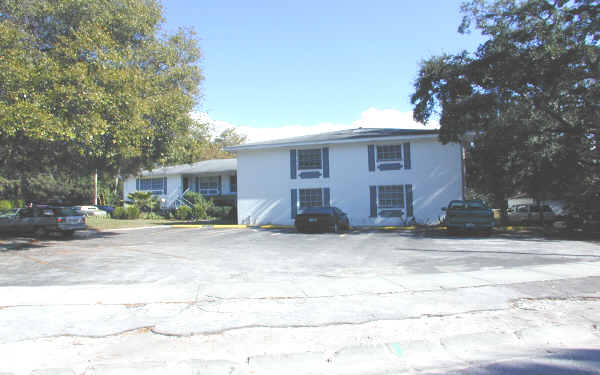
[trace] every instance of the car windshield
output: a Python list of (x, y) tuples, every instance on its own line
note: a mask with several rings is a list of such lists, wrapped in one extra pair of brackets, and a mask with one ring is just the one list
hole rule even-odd
[(73, 208), (63, 207), (61, 208), (54, 208), (53, 210), (56, 216), (79, 216), (79, 214), (77, 214)]
[(471, 209), (486, 208), (486, 206), (484, 202), (483, 201), (475, 200), (473, 201), (467, 201), (466, 203), (466, 207)]
[(448, 207), (450, 209), (461, 209), (465, 208), (465, 202), (463, 201), (451, 201)]
[(302, 212), (302, 214), (332, 214), (333, 210), (332, 208), (326, 207), (311, 207), (304, 209)]

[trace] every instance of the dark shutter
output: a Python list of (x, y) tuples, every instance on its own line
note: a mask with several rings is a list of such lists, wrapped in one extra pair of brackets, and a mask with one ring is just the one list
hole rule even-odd
[(375, 171), (375, 146), (373, 145), (368, 145), (368, 165), (369, 171)]
[(330, 202), (330, 188), (323, 188), (323, 203), (324, 207), (330, 207), (331, 203)]
[(218, 190), (217, 194), (220, 195), (221, 195), (222, 187), (222, 177), (220, 174), (218, 177)]
[(370, 194), (370, 217), (377, 217), (377, 197), (376, 186), (369, 186)]
[(324, 147), (322, 151), (323, 167), (323, 177), (325, 178), (329, 178), (329, 151), (328, 147)]
[(404, 168), (407, 169), (411, 169), (411, 158), (410, 143), (405, 143), (403, 144), (404, 160)]
[(294, 218), (296, 217), (297, 213), (297, 190), (295, 189), (291, 189), (291, 217)]
[(136, 178), (136, 190), (139, 191), (140, 189), (140, 178)]
[(167, 189), (167, 177), (163, 177), (163, 191), (164, 195), (167, 195), (168, 190)]
[(414, 216), (413, 207), (413, 196), (412, 185), (408, 183), (405, 187), (406, 193), (405, 192), (406, 200), (406, 207), (407, 217), (412, 217)]
[(195, 177), (195, 192), (199, 193), (199, 177)]
[(296, 171), (296, 151), (297, 150), (293, 149), (291, 150), (290, 151), (290, 169), (291, 179), (296, 179), (297, 172)]

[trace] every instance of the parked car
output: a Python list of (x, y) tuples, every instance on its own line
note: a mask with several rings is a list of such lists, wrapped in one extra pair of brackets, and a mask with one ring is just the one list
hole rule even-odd
[(482, 231), (490, 235), (495, 223), (492, 211), (483, 200), (454, 200), (449, 203), (447, 207), (442, 207), (442, 211), (446, 211), (445, 223), (448, 233), (455, 233), (459, 231)]
[(111, 215), (112, 215), (113, 211), (114, 213), (115, 208), (111, 206), (106, 206), (98, 205), (97, 208), (106, 212)]
[(43, 237), (50, 233), (56, 233), (66, 237), (72, 236), (76, 230), (83, 230), (87, 229), (84, 216), (78, 214), (72, 208), (66, 207), (42, 206), (35, 206), (37, 207), (20, 209), (14, 214), (0, 215), (0, 231), (15, 233), (32, 233), (38, 237)]
[(77, 212), (83, 215), (88, 216), (103, 216), (107, 215), (107, 211), (101, 209), (95, 206), (73, 206), (72, 208)]
[(350, 227), (349, 220), (346, 214), (337, 207), (311, 207), (305, 209), (295, 217), (295, 226), (298, 232), (317, 231), (327, 231), (338, 232), (342, 230), (348, 230)]
[[(521, 204), (508, 208), (507, 215), (509, 223), (515, 225), (528, 225), (536, 223), (539, 223), (539, 206), (534, 204)], [(551, 224), (558, 219), (555, 214), (549, 206), (543, 205), (543, 211), (544, 223)]]

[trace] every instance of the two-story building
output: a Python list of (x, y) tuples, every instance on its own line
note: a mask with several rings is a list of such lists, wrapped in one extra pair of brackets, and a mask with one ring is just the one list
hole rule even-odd
[(137, 191), (150, 192), (155, 195), (163, 202), (163, 206), (172, 206), (188, 191), (198, 192), (207, 197), (215, 199), (220, 204), (229, 204), (234, 205), (237, 192), (237, 180), (236, 176), (237, 164), (237, 159), (218, 159), (203, 161), (191, 164), (187, 164), (158, 168), (153, 170), (143, 171), (138, 175), (127, 177), (124, 182), (124, 200), (127, 200), (128, 194)]
[(238, 210), (238, 223), (256, 225), (271, 224), (292, 225), (298, 212), (307, 207), (316, 206), (336, 206), (348, 214), (351, 224), (359, 226), (404, 224), (414, 221), (418, 223), (438, 223), (443, 214), (441, 208), (454, 199), (463, 199), (462, 145), (453, 143), (443, 145), (438, 140), (438, 131), (432, 130), (358, 128), (354, 129), (229, 147), (228, 150), (237, 154)]

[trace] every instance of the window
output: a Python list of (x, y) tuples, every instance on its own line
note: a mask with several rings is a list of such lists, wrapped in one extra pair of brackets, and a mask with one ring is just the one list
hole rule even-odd
[(198, 192), (203, 195), (219, 195), (218, 186), (218, 176), (210, 176), (208, 177), (199, 177), (198, 184)]
[(314, 189), (299, 189), (299, 203), (300, 209), (311, 207), (323, 207), (323, 196), (321, 187)]
[(230, 192), (235, 193), (237, 192), (237, 176), (230, 176)]
[(163, 176), (158, 178), (144, 178), (140, 179), (140, 186), (139, 190), (151, 192), (153, 194), (163, 194), (164, 188), (164, 180)]
[(383, 209), (396, 208), (404, 208), (404, 196), (403, 185), (388, 185), (386, 186), (378, 186), (378, 203), (379, 207)]
[(402, 153), (401, 144), (395, 145), (377, 145), (377, 161), (398, 161), (402, 160)]
[(321, 155), (321, 149), (310, 149), (306, 150), (298, 150), (298, 170), (322, 169)]

